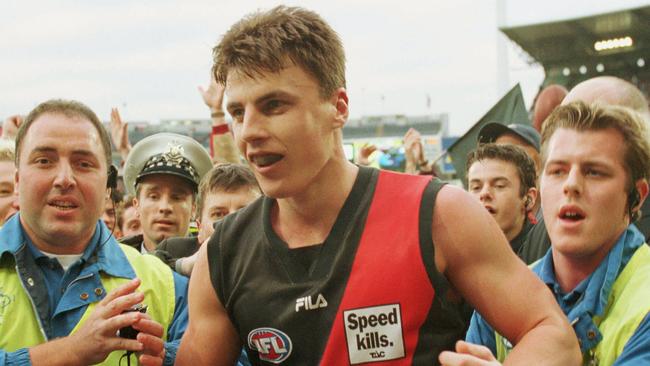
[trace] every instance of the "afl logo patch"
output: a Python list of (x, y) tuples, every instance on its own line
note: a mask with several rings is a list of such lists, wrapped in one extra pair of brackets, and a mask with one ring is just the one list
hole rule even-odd
[(258, 352), (260, 360), (278, 364), (284, 361), (290, 356), (292, 349), (292, 343), (289, 337), (282, 331), (272, 328), (264, 327), (266, 328), (258, 328), (253, 330), (248, 334), (247, 341), (249, 348)]

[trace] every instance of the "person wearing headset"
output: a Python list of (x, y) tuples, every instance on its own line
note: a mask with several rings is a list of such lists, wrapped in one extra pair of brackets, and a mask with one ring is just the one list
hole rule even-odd
[[(645, 237), (633, 223), (640, 215), (640, 208), (647, 197), (650, 172), (650, 146), (647, 129), (640, 114), (624, 107), (591, 105), (578, 101), (557, 108), (545, 121), (542, 132), (542, 153), (544, 164), (540, 187), (543, 214), (552, 246), (541, 259), (531, 266), (534, 273), (548, 286), (573, 327), (581, 348), (585, 365), (645, 365), (650, 363), (650, 250), (645, 243)], [(495, 332), (479, 314), (475, 313), (466, 338), (469, 342), (484, 345), (502, 361), (513, 345)]]
[[(0, 365), (25, 364), (48, 365), (128, 364), (137, 357), (141, 365), (173, 365), (178, 345), (187, 325), (187, 280), (172, 271), (155, 257), (142, 255), (135, 249), (119, 244), (101, 219), (107, 190), (116, 188), (117, 171), (110, 163), (111, 144), (108, 135), (95, 113), (77, 101), (51, 100), (40, 104), (28, 115), (18, 131), (16, 141), (16, 186), (19, 193), (20, 211), (5, 223), (0, 232)], [(146, 313), (130, 310), (139, 306), (148, 309)]]
[(468, 154), (466, 166), (467, 187), (470, 194), (478, 199), (488, 212), (493, 216), (509, 242), (514, 252), (525, 261), (521, 254), (522, 245), (533, 225), (528, 217), (534, 208), (537, 196), (536, 179), (536, 172), (534, 162), (523, 149), (515, 145), (501, 145), (492, 143), (480, 145)]

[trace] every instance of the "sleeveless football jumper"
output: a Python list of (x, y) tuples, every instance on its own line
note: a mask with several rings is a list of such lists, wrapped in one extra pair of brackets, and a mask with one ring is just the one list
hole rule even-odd
[(304, 265), (272, 229), (269, 212), (275, 201), (265, 196), (218, 223), (214, 234), (208, 245), (209, 269), (212, 283), (254, 365), (350, 365), (378, 363), (382, 365), (436, 365), (438, 354), (443, 350), (452, 349), (456, 340), (464, 338), (466, 322), (458, 305), (447, 299), (448, 282), (435, 268), (431, 227), (435, 198), (443, 183), (430, 177), (408, 175), (360, 167), (355, 183), (328, 236), (322, 244), (311, 267)]

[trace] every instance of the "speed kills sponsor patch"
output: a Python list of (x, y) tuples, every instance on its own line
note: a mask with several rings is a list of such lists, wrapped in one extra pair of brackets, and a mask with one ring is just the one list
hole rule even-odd
[(249, 333), (247, 339), (248, 347), (258, 352), (260, 360), (267, 361), (276, 364), (278, 364), (284, 361), (290, 356), (292, 349), (292, 343), (289, 337), (282, 331), (272, 328), (265, 327), (263, 328), (256, 328)]
[(405, 356), (403, 337), (400, 304), (395, 304), (386, 305), (348, 310), (343, 312), (345, 330), (350, 364), (354, 365), (362, 363), (383, 361), (401, 358)]

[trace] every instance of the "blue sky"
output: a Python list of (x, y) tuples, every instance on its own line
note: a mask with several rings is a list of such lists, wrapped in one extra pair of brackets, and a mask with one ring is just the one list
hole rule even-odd
[[(1, 0), (0, 12), (0, 118), (17, 113), (25, 113), (43, 100), (58, 97), (82, 100), (107, 121), (112, 106), (118, 106), (126, 120), (156, 120), (174, 118), (205, 118), (208, 114), (197, 91), (197, 85), (208, 84), (211, 61), (211, 48), (232, 23), (253, 10), (270, 8), (280, 2), (259, 0), (115, 1), (55, 1)], [(318, 1), (285, 1), (289, 5), (300, 5), (319, 12), (340, 34), (347, 51), (347, 75), (352, 117), (391, 113), (418, 115), (430, 113), (449, 113), (452, 134), (462, 134), (513, 84), (521, 81), (527, 103), (531, 101), (543, 76), (540, 68), (526, 64), (497, 28), (497, 0), (471, 1), (406, 0), (396, 1), (344, 0)], [(516, 25), (570, 18), (650, 4), (649, 0), (504, 1), (505, 25)], [(506, 42), (505, 78), (497, 75), (497, 42)], [(432, 100), (427, 108), (427, 94)]]

